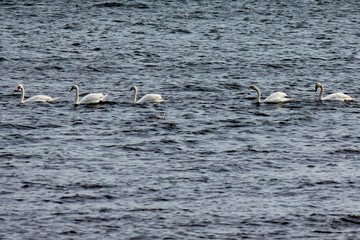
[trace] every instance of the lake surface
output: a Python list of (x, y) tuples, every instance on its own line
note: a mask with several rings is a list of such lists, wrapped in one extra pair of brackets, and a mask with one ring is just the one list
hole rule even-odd
[[(1, 36), (0, 49), (0, 178), (0, 239), (357, 239), (360, 233), (359, 193), (360, 187), (360, 102), (319, 102), (314, 89), (316, 81), (324, 84), (326, 94), (341, 91), (360, 99), (359, 69), (360, 65), (360, 1), (308, 1), (105, 1), (0, 1)], [(71, 84), (79, 84), (81, 93), (101, 92), (110, 94), (106, 104), (73, 107), (75, 92), (69, 92)], [(264, 97), (275, 91), (283, 91), (296, 100), (290, 103), (270, 105), (256, 103), (256, 93), (248, 87), (255, 84), (262, 90)], [(149, 93), (160, 93), (167, 101), (163, 104), (132, 105), (129, 89), (133, 85), (139, 86), (139, 96)], [(27, 97), (43, 94), (61, 98), (55, 103), (19, 104), (20, 93), (14, 91), (21, 82), (25, 87)]]

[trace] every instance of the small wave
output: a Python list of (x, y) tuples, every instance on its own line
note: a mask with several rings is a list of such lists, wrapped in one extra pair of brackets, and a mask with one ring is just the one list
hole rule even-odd
[(30, 130), (38, 128), (36, 126), (24, 125), (20, 124), (4, 123), (5, 124), (0, 124), (0, 130), (2, 129), (7, 130), (11, 129), (22, 130)]
[(106, 3), (96, 4), (95, 3), (94, 7), (103, 8), (129, 8), (146, 9), (150, 7), (147, 4), (143, 3), (130, 3), (124, 4), (126, 3), (112, 2), (104, 2)]
[(325, 180), (321, 181), (315, 182), (315, 184), (320, 185), (329, 185), (338, 184), (340, 183), (332, 180)]
[(349, 227), (358, 228), (360, 225), (360, 215), (348, 215), (337, 218), (333, 218), (330, 223), (331, 227), (336, 229), (340, 228)]
[(134, 212), (155, 212), (164, 211), (167, 209), (159, 208), (138, 208), (134, 209), (131, 209), (127, 211)]
[(75, 187), (79, 187), (85, 189), (95, 189), (110, 188), (114, 186), (104, 184), (96, 183), (87, 183), (77, 182), (79, 183), (74, 183)]
[(172, 30), (171, 29), (170, 33), (176, 33), (187, 34), (191, 34), (192, 32), (190, 30), (181, 28), (177, 28)]
[(358, 154), (360, 153), (360, 149), (348, 148), (342, 148), (344, 149), (340, 149), (330, 152), (333, 154)]
[(62, 202), (70, 203), (81, 202), (88, 200), (106, 199), (110, 199), (115, 198), (111, 195), (101, 195), (103, 196), (95, 195), (97, 196), (93, 195), (77, 194), (73, 195), (65, 196), (63, 196), (58, 199)]

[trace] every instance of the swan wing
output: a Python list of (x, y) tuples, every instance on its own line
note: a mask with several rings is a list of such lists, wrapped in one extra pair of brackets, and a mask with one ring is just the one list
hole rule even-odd
[(29, 98), (24, 101), (25, 102), (52, 102), (58, 99), (59, 98), (52, 98), (48, 96), (44, 95), (36, 95), (34, 96)]
[(138, 103), (160, 103), (165, 101), (162, 97), (161, 95), (157, 94), (146, 94), (146, 95), (142, 97), (139, 101), (136, 102)]
[(340, 92), (338, 93), (334, 93), (327, 96), (322, 99), (322, 100), (335, 101), (351, 101), (355, 100), (354, 98), (350, 97), (350, 96)]
[(273, 93), (266, 98), (263, 102), (270, 103), (280, 103), (292, 101), (294, 99), (288, 98), (287, 97), (288, 95), (286, 93), (282, 92), (276, 92), (274, 93)]
[(108, 95), (105, 95), (101, 93), (90, 93), (82, 98), (79, 102), (79, 104), (94, 104), (99, 103), (105, 101), (105, 100)]

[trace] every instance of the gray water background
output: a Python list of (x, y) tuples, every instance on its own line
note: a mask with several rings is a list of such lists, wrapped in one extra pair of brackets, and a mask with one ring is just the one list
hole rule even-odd
[[(314, 93), (315, 82), (323, 82), (326, 94), (342, 91), (356, 98), (360, 97), (359, 65), (360, 61), (360, 2), (356, 0), (322, 1), (302, 0), (296, 1), (66, 1), (0, 1), (1, 38), (0, 51), (0, 226), (0, 239), (358, 239), (360, 231), (359, 175), (360, 157), (359, 102), (338, 103), (317, 101), (318, 93)], [(69, 92), (71, 84), (79, 84), (81, 93), (102, 92), (109, 94), (108, 104), (73, 107), (74, 92)], [(255, 105), (255, 92), (248, 87), (255, 83), (265, 95), (281, 90), (297, 100), (289, 104), (271, 105)], [(152, 92), (161, 94), (168, 101), (164, 104), (139, 106), (132, 104), (130, 88), (134, 83), (139, 87), (140, 95)], [(61, 99), (55, 104), (19, 104), (19, 93), (14, 91), (19, 83), (24, 84), (27, 96), (46, 94)]]

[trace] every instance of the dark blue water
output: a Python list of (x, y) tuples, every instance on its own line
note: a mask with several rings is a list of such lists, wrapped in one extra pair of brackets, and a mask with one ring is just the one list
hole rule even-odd
[[(325, 94), (342, 91), (356, 98), (360, 97), (359, 69), (360, 65), (360, 1), (273, 1), (66, 1), (0, 1), (1, 40), (0, 47), (0, 195), (0, 239), (335, 239), (357, 239), (360, 232), (359, 174), (360, 158), (359, 102), (318, 102), (314, 88), (316, 81), (325, 84)], [(108, 102), (102, 105), (73, 107), (74, 92), (69, 92), (71, 84), (79, 84), (81, 93), (102, 92), (109, 94)], [(290, 103), (273, 105), (255, 104), (255, 92), (248, 87), (255, 83), (265, 95), (281, 90), (297, 100)], [(133, 105), (129, 89), (134, 84), (138, 85), (141, 96), (151, 92), (160, 94), (168, 101), (164, 104)], [(19, 83), (25, 84), (26, 96), (43, 94), (61, 98), (57, 103), (19, 104), (20, 93), (14, 91)]]

